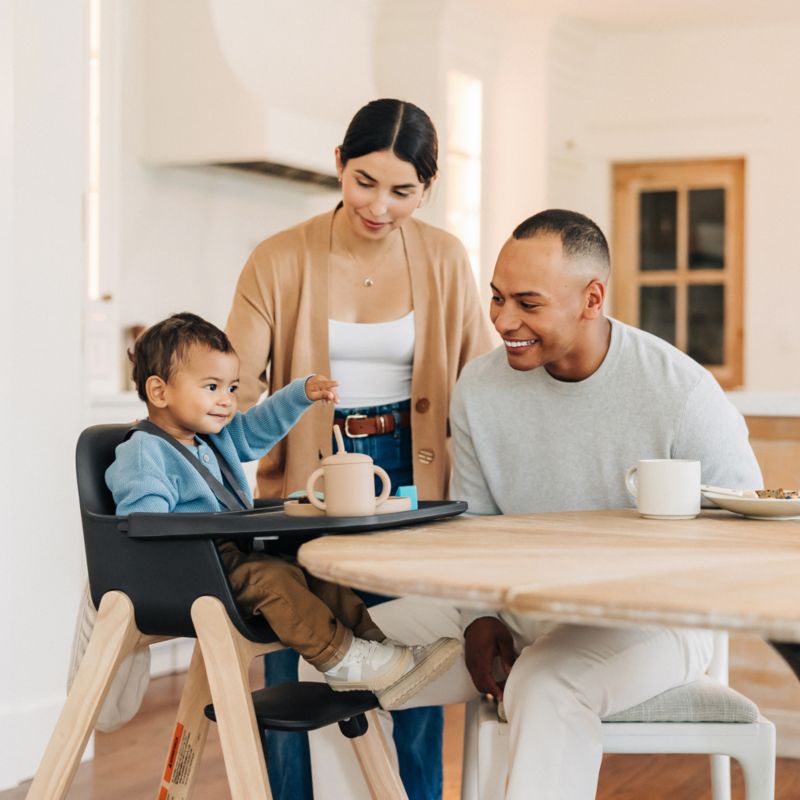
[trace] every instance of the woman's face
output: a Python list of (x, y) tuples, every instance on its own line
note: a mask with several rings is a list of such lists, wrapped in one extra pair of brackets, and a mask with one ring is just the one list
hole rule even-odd
[(415, 167), (410, 163), (402, 160), (389, 150), (376, 151), (357, 158), (352, 158), (343, 166), (338, 148), (336, 152), (337, 169), (342, 185), (343, 212), (354, 233), (367, 239), (380, 240), (402, 224), (414, 212), (421, 202), (426, 187), (418, 179)]

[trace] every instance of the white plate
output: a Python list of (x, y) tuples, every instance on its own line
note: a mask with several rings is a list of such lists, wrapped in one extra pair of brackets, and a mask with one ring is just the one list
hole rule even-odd
[(703, 496), (721, 508), (754, 519), (776, 519), (785, 520), (800, 519), (800, 499), (780, 499), (772, 498), (744, 497), (726, 493), (724, 494), (711, 491), (702, 491)]

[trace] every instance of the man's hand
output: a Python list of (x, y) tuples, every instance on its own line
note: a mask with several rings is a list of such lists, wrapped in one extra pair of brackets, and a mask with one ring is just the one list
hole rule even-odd
[(504, 623), (494, 617), (481, 617), (470, 624), (465, 633), (465, 663), (475, 686), (480, 692), (491, 694), (499, 700), (503, 697), (504, 678), (497, 679), (494, 669), (496, 658), (501, 670), (507, 677), (516, 658), (511, 632)]
[(309, 400), (314, 401), (320, 400), (338, 402), (339, 398), (336, 389), (338, 386), (338, 382), (329, 379), (322, 375), (314, 375), (306, 380), (305, 387), (306, 394)]

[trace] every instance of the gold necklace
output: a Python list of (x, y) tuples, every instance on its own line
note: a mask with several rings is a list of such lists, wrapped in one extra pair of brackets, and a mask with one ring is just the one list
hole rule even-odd
[[(366, 288), (371, 288), (374, 284), (374, 278), (388, 253), (392, 247), (392, 242), (389, 243), (382, 252), (370, 274), (366, 276), (362, 279), (362, 285)], [(358, 267), (363, 269), (361, 262), (355, 257), (343, 241), (340, 241), (340, 245), (352, 262)]]

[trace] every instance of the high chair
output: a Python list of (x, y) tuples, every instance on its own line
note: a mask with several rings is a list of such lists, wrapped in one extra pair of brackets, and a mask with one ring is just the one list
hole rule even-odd
[(129, 425), (99, 425), (86, 429), (79, 438), (76, 456), (79, 495), (91, 596), (99, 612), (89, 644), (28, 794), (28, 800), (58, 800), (65, 797), (118, 666), (133, 649), (172, 637), (193, 637), (197, 639), (158, 787), (154, 784), (154, 796), (161, 800), (184, 800), (190, 798), (211, 718), (217, 720), (228, 782), (233, 800), (271, 799), (259, 729), (306, 730), (337, 722), (352, 742), (373, 798), (408, 800), (374, 712), (379, 703), (370, 692), (335, 693), (321, 684), (282, 684), (250, 695), (248, 669), (251, 658), (283, 648), (262, 617), (244, 619), (236, 605), (213, 540), (221, 537), (249, 542), (258, 535), (259, 521), (269, 510), (199, 514), (141, 514), (118, 518), (103, 476)]
[[(775, 776), (775, 730), (772, 723), (760, 715), (757, 707), (748, 699), (728, 687), (728, 633), (714, 632), (714, 654), (707, 675), (694, 683), (678, 687), (602, 721), (603, 753), (711, 753), (712, 800), (731, 800), (730, 757), (737, 759), (742, 767), (745, 781), (746, 800), (773, 800)], [(462, 782), (462, 800), (500, 800), (504, 797), (508, 756), (508, 724), (499, 721), (494, 703), (481, 699), (467, 704)]]

